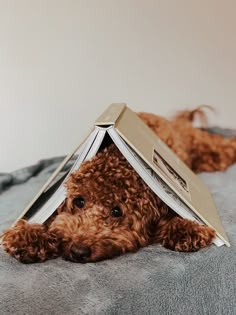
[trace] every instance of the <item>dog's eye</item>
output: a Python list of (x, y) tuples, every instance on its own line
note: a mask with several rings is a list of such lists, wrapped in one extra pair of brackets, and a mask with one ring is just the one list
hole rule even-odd
[(113, 217), (118, 217), (122, 216), (122, 211), (120, 207), (118, 206), (114, 206), (116, 207), (112, 208), (111, 213)]
[(79, 208), (83, 208), (85, 204), (85, 201), (83, 197), (79, 196), (80, 197), (76, 197), (73, 201), (74, 205)]

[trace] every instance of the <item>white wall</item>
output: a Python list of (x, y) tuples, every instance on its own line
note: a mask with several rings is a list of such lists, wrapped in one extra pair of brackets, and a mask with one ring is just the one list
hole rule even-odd
[(236, 0), (230, 0), (92, 0), (0, 0), (0, 142), (1, 146), (0, 171), (9, 171), (35, 162), (41, 158), (66, 154), (84, 137), (95, 119), (106, 106), (113, 102), (127, 102), (133, 109), (150, 111), (164, 115), (171, 114), (177, 109), (192, 107), (203, 103), (215, 106), (218, 115), (212, 118), (212, 122), (221, 126), (236, 127), (236, 61)]

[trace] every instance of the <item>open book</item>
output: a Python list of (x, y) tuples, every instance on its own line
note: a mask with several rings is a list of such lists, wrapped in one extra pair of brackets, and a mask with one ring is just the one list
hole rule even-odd
[(225, 245), (230, 246), (229, 241), (223, 227), (213, 200), (211, 195), (204, 183), (167, 147), (145, 124), (139, 117), (124, 104), (112, 104), (96, 121), (93, 129), (83, 143), (71, 154), (66, 158), (31, 202), (26, 208), (18, 219), (23, 218), (33, 223), (43, 223), (52, 215), (64, 200), (66, 196), (65, 182), (72, 172), (80, 167), (81, 163), (93, 157), (97, 152), (111, 143), (114, 143), (139, 175), (153, 191), (161, 199), (172, 209), (183, 218), (194, 220), (201, 224), (205, 224), (215, 229), (217, 236), (214, 243), (218, 246)]

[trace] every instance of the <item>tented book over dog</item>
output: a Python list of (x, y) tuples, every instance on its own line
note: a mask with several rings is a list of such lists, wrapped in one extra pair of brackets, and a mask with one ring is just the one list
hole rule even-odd
[(149, 129), (141, 119), (130, 109), (124, 104), (112, 104), (96, 121), (94, 127), (88, 136), (78, 148), (66, 158), (39, 192), (26, 208), (18, 219), (23, 218), (33, 223), (43, 223), (52, 215), (64, 200), (66, 195), (64, 184), (69, 175), (74, 171), (80, 167), (81, 163), (93, 157), (100, 150), (109, 144), (113, 142), (139, 175), (159, 198), (163, 200), (167, 205), (182, 217), (187, 219), (194, 220), (201, 224), (205, 224), (215, 229), (217, 236), (214, 242), (217, 246), (225, 245), (230, 246), (229, 241), (223, 227), (213, 200), (211, 195), (204, 183), (171, 151), (167, 145), (163, 143), (153, 131)]

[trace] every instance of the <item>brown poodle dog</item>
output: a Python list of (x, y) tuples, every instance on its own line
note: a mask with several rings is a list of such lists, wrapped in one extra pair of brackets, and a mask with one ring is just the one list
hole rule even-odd
[[(150, 189), (112, 143), (89, 161), (83, 163), (81, 167), (70, 176), (66, 184), (67, 192), (67, 197), (54, 216), (44, 224), (30, 224), (23, 220), (19, 221), (17, 225), (3, 233), (2, 245), (7, 252), (20, 261), (25, 263), (40, 262), (60, 256), (71, 261), (84, 263), (97, 261), (116, 256), (128, 252), (135, 252), (140, 248), (155, 243), (160, 243), (165, 247), (172, 250), (188, 252), (196, 251), (211, 244), (215, 236), (215, 230), (180, 217), (163, 203)], [(152, 114), (138, 114), (156, 134), (191, 168), (197, 172), (223, 170), (236, 161), (236, 139), (226, 139), (218, 135), (212, 135), (202, 130), (193, 128), (192, 124), (195, 114), (202, 115), (202, 111), (200, 109), (193, 111), (185, 112), (170, 121)]]

